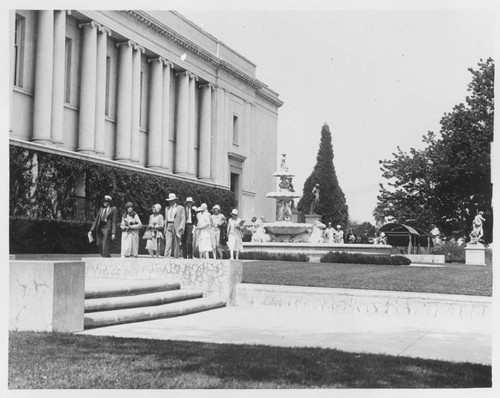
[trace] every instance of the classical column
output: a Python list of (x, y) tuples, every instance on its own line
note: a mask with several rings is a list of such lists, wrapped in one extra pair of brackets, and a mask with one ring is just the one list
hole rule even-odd
[(188, 174), (189, 170), (188, 154), (189, 148), (189, 76), (188, 72), (182, 72), (177, 74), (178, 88), (176, 121), (176, 138), (175, 161), (175, 173)]
[(33, 132), (32, 140), (43, 143), (51, 143), (51, 123), (52, 91), (53, 63), (54, 37), (54, 10), (40, 10), (38, 14), (37, 46), (36, 51), (36, 63), (35, 74), (34, 97)]
[(123, 43), (117, 43), (120, 52), (119, 63), (118, 89), (117, 102), (117, 116), (116, 139), (116, 151), (115, 160), (129, 161), (131, 154), (131, 120), (132, 98), (132, 43), (128, 41)]
[(10, 57), (10, 70), (9, 81), (10, 85), (9, 98), (10, 107), (9, 122), (9, 133), (12, 134), (13, 132), (13, 113), (14, 115), (13, 107), (14, 109), (13, 98), (14, 81), (15, 71), (15, 54), (14, 50), (15, 42), (15, 33), (16, 15), (15, 10), (9, 10), (9, 27)]
[(78, 25), (82, 30), (82, 37), (83, 41), (81, 59), (81, 74), (80, 97), (79, 125), (78, 146), (77, 151), (91, 154), (95, 153), (94, 143), (95, 139), (96, 88), (97, 76), (97, 69), (96, 65), (97, 59), (97, 24), (93, 22)]
[(162, 142), (163, 90), (163, 66), (165, 59), (161, 58), (149, 59), (151, 75), (149, 111), (149, 125), (148, 148), (148, 158), (147, 167), (157, 168), (161, 168), (162, 162)]
[(65, 64), (66, 30), (66, 11), (62, 10), (63, 11), (55, 11), (54, 18), (54, 39), (53, 62), (52, 100), (51, 116), (52, 120), (51, 138), (53, 143), (57, 145), (63, 145), (63, 123), (64, 101), (64, 86)]
[(212, 125), (211, 121), (212, 117), (212, 90), (213, 86), (210, 84), (205, 84), (200, 86), (201, 92), (200, 117), (199, 154), (199, 178), (207, 180), (211, 179), (211, 153), (212, 147), (211, 143), (212, 135)]
[(161, 164), (163, 169), (170, 169), (170, 160), (171, 156), (170, 153), (171, 149), (170, 138), (171, 116), (170, 117), (171, 99), (171, 72), (173, 68), (173, 64), (167, 61), (163, 70), (163, 97), (162, 120), (162, 137), (161, 160)]
[(141, 72), (141, 54), (146, 50), (138, 45), (134, 45), (132, 67), (132, 86), (131, 131), (131, 161), (138, 163), (140, 160), (140, 122), (141, 86), (140, 82)]
[(214, 97), (216, 101), (212, 104), (215, 109), (216, 116), (214, 120), (215, 124), (214, 129), (214, 139), (212, 142), (213, 147), (212, 158), (215, 160), (214, 165), (214, 174), (212, 177), (213, 181), (219, 184), (227, 185), (227, 171), (224, 167), (224, 157), (227, 157), (227, 152), (224, 154), (225, 128), (226, 123), (225, 98), (225, 92), (223, 88), (218, 86), (214, 89), (215, 93)]
[(197, 114), (196, 105), (196, 81), (199, 79), (191, 73), (189, 81), (189, 127), (188, 129), (189, 133), (188, 169), (188, 173), (193, 176), (196, 176), (197, 172), (197, 162), (196, 149), (197, 139), (196, 118)]
[(97, 34), (97, 58), (96, 95), (95, 118), (95, 141), (94, 145), (96, 153), (102, 157), (105, 153), (105, 116), (106, 94), (106, 77), (107, 55), (107, 36), (110, 35), (110, 31), (103, 26), (99, 26), (99, 31)]

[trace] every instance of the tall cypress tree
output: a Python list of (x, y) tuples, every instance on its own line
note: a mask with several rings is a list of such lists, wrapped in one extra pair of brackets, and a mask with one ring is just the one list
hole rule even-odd
[(298, 210), (306, 214), (309, 213), (311, 204), (314, 200), (313, 189), (316, 184), (320, 184), (319, 206), (315, 213), (320, 214), (323, 223), (332, 222), (334, 226), (340, 224), (344, 229), (348, 221), (348, 207), (346, 203), (345, 195), (339, 185), (333, 162), (334, 157), (332, 143), (332, 139), (329, 127), (326, 123), (322, 126), (320, 144), (317, 156), (317, 162), (311, 174), (304, 183), (303, 195), (298, 204)]

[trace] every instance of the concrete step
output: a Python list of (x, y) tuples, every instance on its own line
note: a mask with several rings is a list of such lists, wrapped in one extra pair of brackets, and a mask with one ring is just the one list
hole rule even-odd
[(136, 295), (157, 292), (175, 290), (180, 290), (180, 284), (176, 283), (168, 283), (161, 281), (124, 281), (123, 283), (108, 285), (89, 287), (85, 287), (85, 299), (92, 299), (110, 297)]
[(176, 317), (223, 307), (227, 304), (225, 301), (219, 298), (198, 298), (185, 301), (153, 306), (137, 308), (131, 308), (89, 313), (84, 315), (84, 329), (88, 329), (126, 323), (138, 322), (164, 318)]
[(91, 299), (86, 299), (84, 305), (85, 313), (114, 310), (128, 308), (155, 306), (170, 303), (199, 298), (203, 297), (203, 292), (198, 290), (184, 290), (174, 290), (143, 294), (138, 295), (124, 296), (110, 297)]

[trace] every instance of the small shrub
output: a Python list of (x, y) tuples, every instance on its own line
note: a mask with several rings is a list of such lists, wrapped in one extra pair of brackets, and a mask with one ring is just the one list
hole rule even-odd
[(465, 244), (459, 245), (453, 238), (452, 240), (445, 242), (440, 243), (435, 245), (432, 251), (433, 254), (444, 254), (447, 262), (449, 263), (454, 262), (465, 263)]
[[(295, 254), (293, 253), (270, 253), (258, 251), (256, 252), (239, 252), (239, 259), (244, 260), (252, 260), (275, 261), (303, 262), (309, 262), (309, 257), (302, 253)], [(229, 251), (227, 250), (223, 252), (223, 259), (229, 259), (230, 255)]]
[(320, 262), (327, 263), (340, 263), (363, 264), (390, 265), (407, 265), (411, 264), (411, 260), (403, 256), (377, 255), (372, 255), (359, 253), (337, 252), (329, 252), (320, 259)]

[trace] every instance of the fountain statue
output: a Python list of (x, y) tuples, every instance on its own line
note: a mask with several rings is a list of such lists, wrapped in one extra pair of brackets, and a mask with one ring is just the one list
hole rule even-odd
[(258, 233), (255, 233), (252, 237), (253, 242), (273, 241), (282, 242), (308, 242), (312, 234), (321, 235), (321, 229), (325, 229), (325, 225), (318, 221), (313, 224), (305, 223), (295, 223), (291, 221), (292, 217), (292, 210), (294, 203), (294, 199), (302, 197), (294, 191), (292, 180), (295, 175), (288, 171), (288, 167), (286, 163), (286, 154), (282, 154), (280, 169), (272, 175), (279, 178), (278, 191), (267, 193), (266, 197), (276, 199), (276, 222), (267, 223), (263, 223)]

